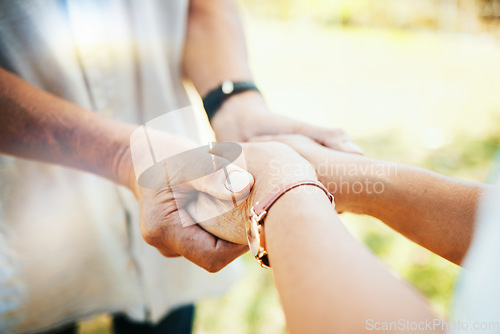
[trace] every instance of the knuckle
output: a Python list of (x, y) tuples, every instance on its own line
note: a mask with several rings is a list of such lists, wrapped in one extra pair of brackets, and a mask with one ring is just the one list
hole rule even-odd
[(158, 249), (162, 255), (168, 258), (180, 257), (179, 256), (179, 254), (169, 249)]
[(161, 230), (157, 229), (148, 229), (144, 230), (141, 230), (142, 236), (145, 242), (151, 246), (157, 249), (163, 256), (168, 257), (177, 257), (180, 255), (172, 249), (173, 245), (175, 249), (175, 244), (169, 243), (168, 244), (168, 240), (163, 237), (162, 236)]
[(158, 238), (159, 240), (157, 233), (156, 233), (150, 229), (142, 229), (141, 231), (143, 238), (145, 241), (147, 243), (152, 246), (156, 246), (158, 243)]
[(142, 223), (141, 221), (141, 233), (143, 238), (145, 242), (152, 246), (157, 247), (162, 243), (162, 233), (161, 229), (159, 229), (157, 225), (147, 221), (143, 221)]
[(224, 257), (220, 257), (220, 254), (213, 253), (213, 254), (203, 258), (198, 265), (205, 269), (207, 272), (211, 273), (215, 273), (219, 271), (227, 265), (227, 262), (222, 258)]
[(204, 267), (204, 269), (210, 273), (216, 273), (221, 270), (224, 266), (224, 265), (218, 262), (209, 262), (211, 263), (207, 263)]

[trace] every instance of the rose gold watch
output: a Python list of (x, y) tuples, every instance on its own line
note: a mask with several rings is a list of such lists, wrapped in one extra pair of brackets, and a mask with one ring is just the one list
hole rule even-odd
[(325, 192), (329, 199), (334, 204), (334, 197), (328, 191), (320, 182), (313, 180), (307, 180), (282, 185), (275, 187), (262, 201), (256, 202), (254, 206), (251, 207), (250, 212), (251, 216), (246, 225), (247, 241), (250, 249), (252, 253), (259, 262), (262, 267), (266, 268), (270, 268), (270, 265), (267, 251), (265, 245), (264, 219), (270, 207), (283, 195), (290, 190), (300, 186), (309, 185), (318, 187)]

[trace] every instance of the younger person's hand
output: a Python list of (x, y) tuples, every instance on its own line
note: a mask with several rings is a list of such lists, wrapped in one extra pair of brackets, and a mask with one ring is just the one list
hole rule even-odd
[(268, 135), (274, 136), (279, 135), (291, 135), (296, 134), (305, 136), (310, 138), (319, 144), (332, 149), (350, 153), (363, 154), (363, 150), (351, 140), (347, 134), (341, 129), (337, 128), (329, 128), (310, 124), (302, 122), (271, 112), (267, 106), (261, 94), (254, 91), (249, 91), (233, 96), (223, 103), (220, 109), (214, 116), (211, 122), (212, 126), (219, 141), (231, 141), (235, 142), (240, 141), (250, 141), (253, 137)]
[(223, 215), (204, 221), (200, 218), (211, 208), (231, 204), (224, 201), (216, 200), (208, 195), (201, 194), (198, 199), (188, 210), (192, 217), (206, 230), (222, 239), (241, 244), (247, 245), (245, 226), (250, 214), (250, 208), (265, 196), (275, 187), (287, 183), (303, 180), (317, 180), (316, 174), (311, 164), (288, 146), (277, 142), (271, 143), (242, 143), (242, 147), (248, 170), (255, 178), (255, 184), (249, 196), (237, 207)]
[(376, 190), (373, 189), (378, 166), (373, 163), (375, 160), (359, 155), (342, 152), (328, 148), (319, 144), (310, 138), (302, 135), (279, 135), (275, 136), (262, 136), (253, 138), (251, 142), (279, 142), (287, 145), (297, 152), (309, 162), (314, 168), (318, 176), (318, 180), (326, 186), (330, 193), (335, 196), (336, 209), (340, 212), (346, 211), (357, 212), (356, 203), (359, 199), (359, 195)]

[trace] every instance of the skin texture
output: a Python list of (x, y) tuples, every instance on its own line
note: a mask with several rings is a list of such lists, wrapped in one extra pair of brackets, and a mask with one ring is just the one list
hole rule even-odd
[[(0, 69), (0, 152), (46, 162), (53, 162), (70, 167), (77, 168), (91, 172), (125, 185), (131, 182), (129, 174), (120, 168), (121, 160), (127, 153), (128, 146), (124, 145), (132, 132), (134, 127), (114, 121), (65, 101), (38, 89), (6, 71)], [(87, 149), (92, 146), (92, 150)]]
[[(315, 167), (319, 179), (335, 197), (337, 210), (369, 215), (377, 218), (413, 241), (456, 264), (460, 264), (468, 249), (473, 235), (475, 217), (479, 199), (490, 187), (486, 185), (455, 179), (416, 167), (390, 163), (326, 149), (308, 138), (301, 136), (274, 136), (255, 139), (261, 141), (279, 141), (288, 145), (298, 152)], [(357, 182), (356, 188), (351, 186)]]
[[(301, 180), (316, 180), (317, 178), (313, 168), (307, 161), (289, 147), (283, 144), (275, 142), (276, 143), (246, 143), (242, 144), (243, 152), (246, 162), (248, 171), (254, 175), (255, 183), (250, 195), (235, 208), (225, 214), (212, 219), (200, 222), (200, 225), (206, 230), (222, 239), (247, 246), (245, 227), (245, 223), (250, 215), (250, 209), (255, 203), (261, 199), (275, 187), (282, 184), (290, 183)], [(189, 211), (195, 220), (200, 221), (199, 216), (202, 215), (204, 210), (208, 210), (215, 205), (219, 206), (223, 206), (229, 203), (211, 198), (207, 195), (201, 193), (201, 197)]]

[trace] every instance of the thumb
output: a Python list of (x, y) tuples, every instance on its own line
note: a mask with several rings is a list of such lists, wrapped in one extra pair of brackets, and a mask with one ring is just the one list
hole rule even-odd
[(224, 166), (210, 174), (192, 181), (191, 184), (194, 189), (208, 194), (220, 200), (235, 201), (243, 199), (249, 194), (254, 184), (254, 180), (253, 175), (238, 166), (229, 163), (225, 158), (213, 155), (214, 166)]
[(353, 142), (349, 137), (343, 130), (336, 128), (326, 128), (307, 124), (299, 127), (296, 131), (297, 134), (301, 134), (305, 136), (309, 137), (317, 142), (322, 145), (335, 150), (350, 153), (360, 154), (363, 155), (364, 153), (363, 149)]
[[(185, 193), (186, 190), (193, 189), (206, 193), (218, 199), (230, 201), (234, 201), (245, 198), (249, 193), (254, 183), (253, 176), (242, 168), (230, 162), (235, 161), (242, 151), (238, 145), (239, 150), (228, 150), (229, 143), (216, 150), (211, 149), (207, 146), (201, 147), (180, 153), (165, 159), (151, 166), (139, 176), (138, 181), (141, 186), (152, 189), (158, 189), (162, 187), (169, 187), (177, 194)], [(211, 151), (217, 151), (218, 156)]]

